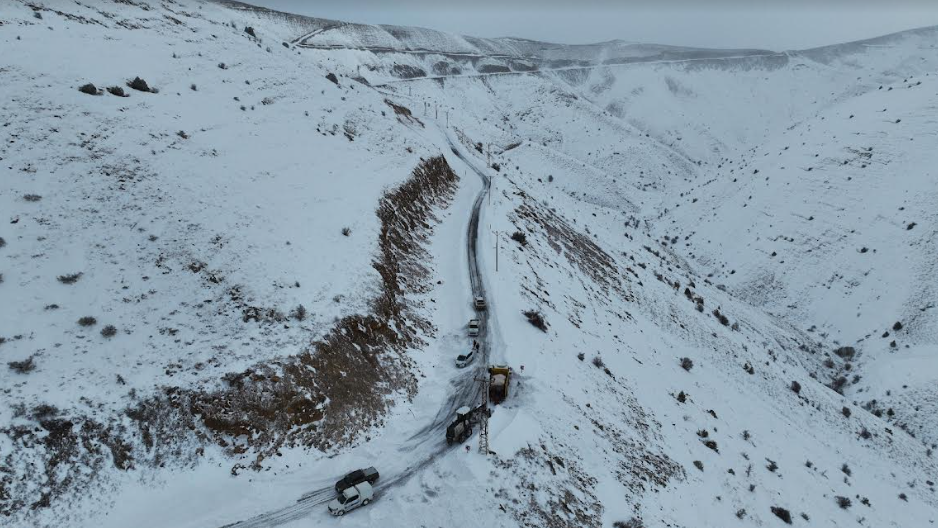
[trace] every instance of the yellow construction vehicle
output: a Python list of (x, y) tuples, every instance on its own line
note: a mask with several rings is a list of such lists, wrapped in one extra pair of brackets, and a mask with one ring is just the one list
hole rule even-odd
[(508, 397), (511, 372), (511, 368), (505, 365), (493, 365), (489, 367), (490, 380), (489, 385), (489, 399), (492, 404), (496, 405), (502, 402)]

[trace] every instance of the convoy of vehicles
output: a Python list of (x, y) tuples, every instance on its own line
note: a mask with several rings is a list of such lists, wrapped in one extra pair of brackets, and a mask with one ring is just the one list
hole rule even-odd
[[(334, 485), (338, 496), (328, 504), (328, 511), (335, 516), (340, 516), (356, 508), (369, 504), (374, 498), (374, 490), (373, 486), (379, 477), (379, 472), (373, 467), (351, 471)], [(456, 410), (455, 418), (446, 429), (446, 444), (462, 443), (473, 434), (473, 426), (481, 413), (491, 413), (484, 402), (483, 404), (475, 408), (464, 406)], [(495, 405), (501, 403), (508, 397), (511, 372), (511, 368), (506, 365), (491, 365), (488, 369), (489, 378), (488, 400)], [(474, 340), (468, 352), (459, 355), (456, 359), (456, 367), (463, 368), (473, 362), (480, 349), (479, 341)], [(480, 332), (480, 319), (471, 319), (468, 325), (469, 337), (478, 337)], [(483, 296), (474, 297), (474, 305), (477, 310), (486, 310), (486, 304)]]

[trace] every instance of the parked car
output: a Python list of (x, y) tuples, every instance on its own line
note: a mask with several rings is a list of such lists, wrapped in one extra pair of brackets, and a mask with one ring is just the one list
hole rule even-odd
[(468, 335), (471, 337), (475, 337), (479, 335), (480, 327), (480, 323), (478, 319), (470, 319), (468, 326)]
[(480, 310), (485, 310), (486, 308), (486, 303), (485, 299), (481, 296), (476, 296), (474, 299), (474, 305), (475, 309)]
[(366, 482), (372, 485), (379, 479), (379, 472), (373, 467), (368, 467), (368, 468), (356, 470), (346, 475), (336, 483), (335, 488), (337, 492), (341, 494), (343, 491), (356, 485), (363, 482)]
[(469, 365), (475, 358), (475, 353), (478, 349), (478, 345), (476, 341), (469, 351), (463, 354), (458, 355), (455, 363), (457, 368), (463, 368)]
[(358, 507), (369, 504), (373, 500), (374, 494), (372, 486), (366, 481), (345, 489), (338, 496), (329, 503), (328, 508), (329, 512), (335, 516), (340, 516)]

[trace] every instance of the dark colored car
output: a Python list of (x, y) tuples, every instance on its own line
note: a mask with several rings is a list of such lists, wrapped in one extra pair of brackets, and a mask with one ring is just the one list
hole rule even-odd
[(360, 469), (349, 473), (336, 483), (335, 488), (338, 493), (342, 493), (342, 491), (356, 485), (366, 481), (372, 485), (379, 479), (379, 472), (373, 467), (368, 467), (370, 468)]

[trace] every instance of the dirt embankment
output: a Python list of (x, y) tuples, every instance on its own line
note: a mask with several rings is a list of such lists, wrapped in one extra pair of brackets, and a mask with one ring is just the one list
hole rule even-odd
[(371, 302), (370, 313), (345, 317), (322, 339), (300, 353), (227, 375), (210, 390), (168, 387), (105, 421), (52, 408), (18, 411), (33, 424), (0, 429), (15, 448), (0, 460), (0, 515), (16, 519), (96, 483), (96, 475), (111, 464), (120, 469), (195, 464), (206, 445), (215, 444), (224, 448), (237, 462), (231, 472), (250, 467), (259, 469), (264, 459), (285, 446), (303, 446), (323, 450), (354, 442), (369, 428), (378, 425), (392, 404), (391, 395), (414, 396), (418, 384), (407, 350), (422, 346), (435, 329), (411, 296), (430, 290), (426, 243), (437, 220), (434, 212), (450, 204), (459, 180), (442, 156), (422, 160), (404, 184), (383, 194), (376, 211), (381, 223), (378, 254), (373, 264), (381, 279), (379, 293)]

